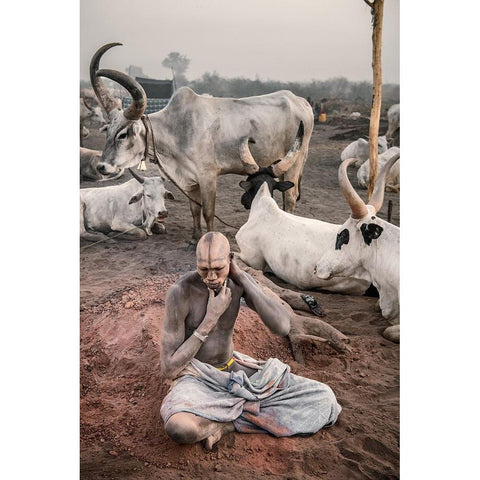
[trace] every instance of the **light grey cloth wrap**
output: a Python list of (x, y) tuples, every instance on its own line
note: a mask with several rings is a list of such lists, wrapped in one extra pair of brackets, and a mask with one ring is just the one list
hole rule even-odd
[(276, 358), (260, 361), (235, 351), (233, 355), (238, 363), (258, 370), (249, 378), (244, 371), (230, 372), (221, 371), (210, 365), (193, 359), (187, 369), (188, 373), (182, 376), (176, 381), (161, 405), (161, 415), (165, 423), (174, 413), (187, 412), (218, 422), (233, 422), (237, 431), (244, 433), (269, 433), (278, 437), (300, 434), (313, 434), (323, 427), (333, 425), (342, 409), (330, 387), (325, 384), (290, 373), (290, 367)]

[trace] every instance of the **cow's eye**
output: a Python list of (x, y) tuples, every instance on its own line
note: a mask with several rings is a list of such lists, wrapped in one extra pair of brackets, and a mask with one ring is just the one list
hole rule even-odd
[(122, 133), (117, 136), (118, 141), (119, 140), (122, 140), (126, 138), (127, 137), (127, 133), (125, 132)]

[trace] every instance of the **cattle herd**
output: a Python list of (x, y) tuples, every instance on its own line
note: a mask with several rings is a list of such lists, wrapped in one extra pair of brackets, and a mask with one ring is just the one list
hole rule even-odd
[[(173, 197), (164, 184), (167, 178), (189, 197), (193, 226), (191, 244), (195, 244), (202, 234), (201, 214), (209, 231), (214, 230), (217, 176), (232, 173), (246, 176), (239, 184), (245, 192), (239, 201), (249, 212), (248, 220), (239, 230), (236, 236), (241, 258), (247, 265), (262, 271), (267, 268), (281, 279), (303, 290), (319, 289), (362, 296), (372, 284), (378, 289), (381, 313), (392, 324), (384, 332), (385, 338), (399, 342), (399, 228), (376, 216), (383, 203), (385, 189), (399, 193), (399, 129), (400, 105), (393, 105), (388, 112), (388, 131), (378, 139), (379, 173), (370, 201), (365, 205), (347, 178), (347, 169), (351, 164), (357, 168), (358, 186), (367, 189), (369, 180), (368, 140), (360, 138), (346, 147), (339, 158), (339, 185), (352, 213), (343, 225), (297, 216), (293, 212), (301, 191), (301, 180), (314, 124), (312, 108), (306, 100), (286, 90), (266, 95), (242, 98), (219, 98), (197, 94), (187, 87), (178, 88), (164, 110), (145, 115), (147, 100), (144, 90), (136, 80), (119, 71), (100, 69), (100, 58), (111, 48), (120, 44), (113, 43), (102, 46), (93, 56), (90, 65), (90, 79), (98, 105), (82, 94), (80, 108), (80, 178), (100, 182), (121, 177), (128, 169), (133, 178), (120, 185), (80, 189), (80, 238), (89, 242), (114, 242), (118, 239), (141, 240), (162, 228), (167, 215), (165, 200)], [(104, 151), (82, 148), (82, 141), (86, 133), (85, 119), (98, 120), (106, 137)], [(132, 97), (132, 103), (125, 110), (101, 79), (108, 78), (124, 87)], [(143, 177), (133, 169), (140, 168), (146, 159), (157, 163), (163, 175), (154, 177)], [(283, 193), (283, 211), (272, 197), (275, 188)]]

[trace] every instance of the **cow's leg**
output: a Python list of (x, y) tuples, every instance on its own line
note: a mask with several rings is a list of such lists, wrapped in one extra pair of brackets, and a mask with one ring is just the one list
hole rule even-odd
[(85, 231), (80, 233), (80, 237), (81, 239), (89, 241), (94, 242), (104, 241), (108, 243), (114, 243), (114, 240), (111, 239), (106, 235), (100, 232), (93, 232), (85, 230)]
[(294, 183), (294, 187), (291, 188), (283, 192), (283, 207), (286, 212), (293, 213), (300, 190), (300, 184), (301, 175), (306, 157), (302, 152), (299, 152), (297, 159), (290, 169), (283, 175), (283, 180), (290, 181)]
[(115, 218), (112, 222), (111, 228), (113, 232), (114, 237), (126, 240), (143, 240), (147, 238), (146, 232), (142, 229), (132, 224), (116, 219)]
[(188, 192), (189, 197), (190, 209), (192, 215), (193, 221), (192, 244), (196, 244), (202, 235), (201, 220), (201, 203), (202, 201), (200, 192), (200, 188), (198, 185), (196, 188)]
[(207, 231), (214, 231), (215, 199), (216, 201), (216, 177), (208, 179), (200, 185), (202, 204), (202, 209), (203, 217), (205, 221), (207, 227)]
[(100, 232), (93, 232), (86, 229), (85, 223), (85, 219), (84, 214), (86, 207), (85, 203), (82, 200), (80, 203), (80, 238), (92, 242), (105, 241), (108, 243), (114, 243), (114, 241), (104, 234)]
[(384, 330), (382, 335), (387, 339), (395, 343), (399, 343), (400, 341), (400, 325), (394, 325), (389, 327), (388, 327)]

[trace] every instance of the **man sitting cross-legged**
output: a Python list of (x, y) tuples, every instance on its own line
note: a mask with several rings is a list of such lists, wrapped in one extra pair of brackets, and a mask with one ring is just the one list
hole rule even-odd
[[(313, 434), (323, 427), (333, 425), (342, 409), (328, 385), (292, 374), (289, 366), (274, 358), (259, 361), (235, 351), (233, 345), (234, 325), (239, 311), (241, 297), (258, 314), (265, 325), (275, 334), (286, 336), (290, 330), (290, 314), (279, 301), (265, 295), (252, 277), (238, 267), (232, 257), (228, 240), (221, 233), (209, 232), (200, 239), (197, 246), (197, 271), (185, 274), (168, 290), (161, 346), (161, 360), (164, 377), (175, 380), (172, 387), (162, 403), (161, 412), (167, 434), (178, 443), (194, 443), (205, 439), (205, 448), (210, 449), (226, 433), (236, 431), (243, 433), (269, 433), (278, 437), (299, 434)], [(252, 331), (252, 342), (256, 336)]]

